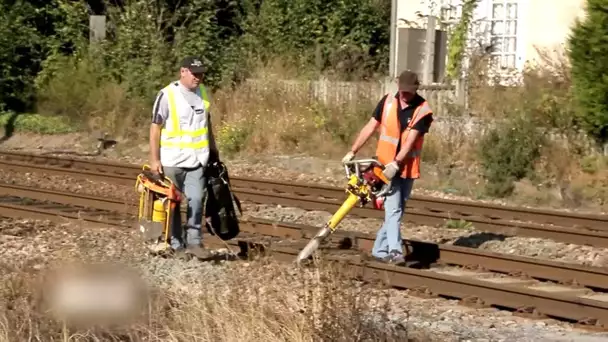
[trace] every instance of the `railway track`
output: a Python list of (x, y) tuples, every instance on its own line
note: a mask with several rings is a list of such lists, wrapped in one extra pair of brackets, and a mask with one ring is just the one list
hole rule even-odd
[[(374, 237), (366, 234), (337, 231), (321, 250), (327, 260), (345, 263), (363, 279), (387, 280), (391, 286), (410, 289), (422, 293), (461, 299), (466, 303), (503, 308), (575, 322), (608, 330), (608, 269), (507, 255), (448, 245), (442, 245), (412, 240), (406, 241), (409, 259), (418, 262), (414, 268), (399, 267), (371, 261), (365, 256), (371, 249)], [(114, 199), (105, 199), (75, 194), (5, 185), (0, 185), (0, 216), (48, 219), (61, 222), (67, 219), (79, 220), (107, 226), (132, 227), (136, 208), (130, 204)], [(273, 257), (289, 262), (293, 261), (301, 246), (317, 231), (318, 227), (280, 223), (266, 220), (250, 219), (242, 222), (242, 236), (227, 242), (232, 246), (242, 246), (245, 242), (249, 244), (265, 244)]]
[[(584, 215), (565, 212), (502, 206), (462, 201), (438, 199), (424, 196), (414, 196), (407, 204), (407, 213), (404, 217), (404, 221), (415, 224), (435, 226), (443, 225), (449, 220), (464, 220), (471, 223), (476, 229), (510, 236), (514, 235), (545, 238), (563, 242), (600, 247), (608, 247), (608, 215)], [(338, 208), (345, 195), (341, 188), (306, 184), (287, 183), (264, 179), (248, 179), (233, 177), (232, 181), (235, 190), (241, 200), (262, 204), (278, 204), (297, 207), (308, 210), (322, 210), (332, 212)], [(97, 180), (132, 186), (135, 178), (141, 169), (139, 165), (103, 162), (8, 152), (0, 152), (0, 168), (22, 172), (38, 171), (53, 174)], [(367, 207), (353, 209), (349, 215), (364, 217), (383, 218), (383, 212)]]

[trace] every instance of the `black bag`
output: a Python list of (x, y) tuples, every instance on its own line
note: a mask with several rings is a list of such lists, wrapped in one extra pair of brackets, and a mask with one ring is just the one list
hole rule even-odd
[(233, 202), (235, 202), (241, 215), (242, 215), (241, 204), (237, 197), (232, 193), (229, 176), (225, 164), (218, 160), (213, 160), (207, 167), (205, 171), (207, 196), (205, 202), (205, 224), (209, 233), (217, 236), (223, 240), (229, 240), (237, 236), (240, 232), (239, 223)]

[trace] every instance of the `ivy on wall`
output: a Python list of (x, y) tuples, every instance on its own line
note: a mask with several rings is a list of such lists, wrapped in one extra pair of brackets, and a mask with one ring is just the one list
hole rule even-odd
[(477, 5), (478, 0), (463, 0), (463, 4), (461, 17), (459, 21), (455, 26), (449, 38), (448, 49), (448, 64), (446, 68), (446, 76), (448, 80), (457, 78), (462, 68), (462, 63), (465, 52), (468, 33), (473, 16), (473, 13)]

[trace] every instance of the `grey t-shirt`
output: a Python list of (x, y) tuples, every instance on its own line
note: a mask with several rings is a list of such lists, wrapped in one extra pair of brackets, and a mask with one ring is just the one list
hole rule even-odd
[[(167, 118), (169, 114), (169, 108), (167, 96), (161, 91), (158, 94), (154, 103), (153, 110), (152, 123), (159, 124), (163, 124)], [(177, 80), (174, 84), (178, 85), (181, 93), (189, 104), (194, 108), (203, 108), (203, 101), (201, 97), (197, 94), (198, 90), (195, 92), (185, 87)], [(207, 116), (209, 120), (209, 113), (207, 110)]]

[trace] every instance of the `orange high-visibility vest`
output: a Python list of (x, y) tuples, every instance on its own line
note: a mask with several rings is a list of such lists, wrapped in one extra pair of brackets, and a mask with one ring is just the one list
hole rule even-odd
[[(397, 147), (400, 140), (403, 147), (408, 133), (415, 124), (428, 115), (433, 113), (427, 101), (425, 101), (416, 108), (409, 123), (407, 128), (401, 133), (400, 122), (398, 116), (398, 103), (399, 99), (389, 94), (386, 98), (383, 110), (380, 128), (380, 135), (377, 146), (376, 155), (378, 159), (382, 164), (386, 165), (394, 161), (397, 154)], [(400, 176), (403, 178), (413, 178), (415, 179), (420, 177), (420, 157), (424, 139), (424, 135), (420, 135), (414, 142), (411, 150), (406, 157), (403, 163), (404, 166)]]

